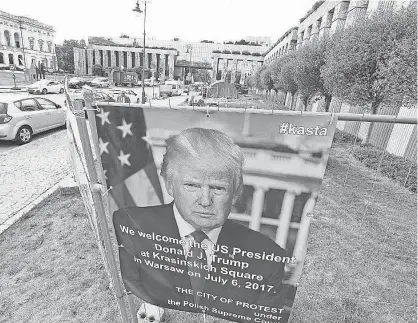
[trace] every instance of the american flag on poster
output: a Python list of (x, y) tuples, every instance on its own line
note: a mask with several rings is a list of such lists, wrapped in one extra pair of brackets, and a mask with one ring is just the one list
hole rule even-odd
[(98, 135), (99, 147), (103, 168), (106, 178), (108, 187), (113, 201), (111, 208), (116, 209), (131, 206), (146, 206), (163, 204), (163, 196), (150, 144), (146, 137), (146, 125), (143, 110), (142, 108), (120, 107), (101, 107), (100, 112), (96, 112), (96, 122)]

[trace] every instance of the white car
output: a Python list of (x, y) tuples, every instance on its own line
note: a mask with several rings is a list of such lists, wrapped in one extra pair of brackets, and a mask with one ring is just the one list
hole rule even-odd
[(32, 94), (38, 94), (57, 93), (64, 93), (64, 86), (62, 83), (54, 81), (48, 80), (40, 80), (27, 87), (29, 93)]
[(91, 82), (91, 86), (96, 87), (109, 87), (110, 85), (109, 78), (99, 77), (94, 79)]
[(24, 144), (30, 142), (34, 134), (40, 133), (54, 128), (61, 127), (66, 125), (66, 109), (50, 100), (39, 97), (29, 97), (24, 99), (14, 100), (0, 100), (0, 140), (15, 140), (20, 144)]

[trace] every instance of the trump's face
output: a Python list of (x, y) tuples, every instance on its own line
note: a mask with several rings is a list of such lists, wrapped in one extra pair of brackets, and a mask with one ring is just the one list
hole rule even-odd
[(189, 163), (185, 163), (174, 171), (172, 178), (166, 183), (168, 192), (174, 199), (175, 204), (185, 221), (192, 225), (197, 230), (204, 230), (208, 231), (221, 226), (226, 221), (231, 210), (232, 205), (235, 201), (235, 194), (233, 184), (233, 174), (229, 171), (224, 171), (210, 167), (210, 168), (199, 165)]

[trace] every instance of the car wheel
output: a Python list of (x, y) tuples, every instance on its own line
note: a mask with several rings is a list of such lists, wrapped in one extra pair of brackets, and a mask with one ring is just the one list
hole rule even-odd
[(43, 93), (44, 95), (47, 94), (47, 90), (45, 87), (42, 91), (42, 95)]
[(59, 92), (61, 94), (65, 93), (64, 92), (64, 89), (62, 87)]
[(28, 126), (22, 126), (18, 131), (16, 136), (16, 140), (20, 146), (21, 145), (22, 145), (30, 142), (32, 138), (32, 129)]

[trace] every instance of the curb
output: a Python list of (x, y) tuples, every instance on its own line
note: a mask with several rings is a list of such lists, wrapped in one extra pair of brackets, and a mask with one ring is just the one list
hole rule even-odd
[(36, 207), (53, 194), (59, 191), (61, 194), (66, 195), (77, 193), (79, 192), (78, 185), (74, 182), (72, 178), (72, 174), (69, 174), (63, 179), (44, 192), (33, 201), (23, 208), (16, 213), (4, 222), (5, 223), (0, 224), (0, 235), (15, 223), (16, 223), (20, 220), (28, 213)]

